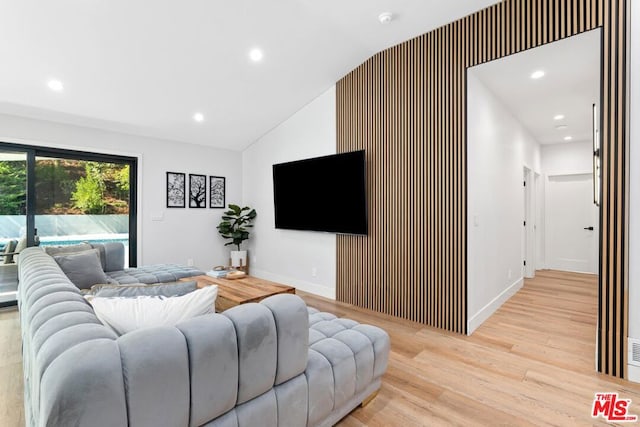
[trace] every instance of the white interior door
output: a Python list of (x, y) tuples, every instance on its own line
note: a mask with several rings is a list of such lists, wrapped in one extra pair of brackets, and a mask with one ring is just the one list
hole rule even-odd
[(598, 209), (593, 202), (593, 183), (591, 174), (581, 174), (579, 175), (553, 176), (549, 177), (547, 205), (547, 251), (549, 268), (553, 269), (598, 274), (599, 235), (598, 222)]

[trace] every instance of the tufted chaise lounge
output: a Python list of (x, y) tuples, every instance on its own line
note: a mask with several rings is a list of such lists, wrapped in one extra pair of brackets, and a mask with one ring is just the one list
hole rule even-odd
[(389, 337), (383, 330), (310, 309), (296, 295), (279, 295), (266, 299), (259, 304), (245, 304), (222, 313), (197, 317), (173, 327), (157, 327), (137, 330), (119, 337), (100, 323), (79, 291), (67, 278), (53, 259), (38, 248), (29, 248), (21, 254), (19, 300), (23, 345), (25, 416), (27, 426), (168, 426), (238, 426), (332, 426), (379, 388), (381, 377), (386, 369), (389, 350)]
[[(75, 246), (87, 245), (99, 250), (103, 269), (108, 278), (109, 282), (113, 284), (133, 284), (138, 283), (151, 284), (163, 282), (172, 282), (187, 277), (191, 277), (204, 274), (204, 272), (193, 267), (174, 264), (157, 264), (134, 268), (124, 268), (125, 249), (123, 244), (119, 242), (107, 242), (109, 243), (96, 244), (90, 243)], [(45, 253), (47, 249), (45, 246)]]
[(195, 268), (174, 264), (156, 264), (147, 266), (105, 272), (108, 277), (115, 283), (120, 284), (133, 284), (138, 283), (151, 284), (163, 282), (171, 282), (176, 281), (182, 278), (197, 276), (205, 273)]

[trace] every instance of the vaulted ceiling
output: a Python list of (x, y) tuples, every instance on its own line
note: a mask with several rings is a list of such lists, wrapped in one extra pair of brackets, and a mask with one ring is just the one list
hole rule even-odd
[[(236, 150), (242, 150), (326, 90), (348, 72), (377, 52), (493, 4), (496, 0), (275, 0), (241, 0), (224, 2), (208, 0), (0, 0), (0, 113), (16, 115)], [(248, 55), (255, 47), (262, 51), (264, 58), (254, 63)], [(393, 13), (392, 21), (384, 25), (377, 19), (382, 12)], [(47, 85), (57, 80), (63, 90), (51, 90)], [(193, 120), (196, 113), (203, 114), (201, 123)]]

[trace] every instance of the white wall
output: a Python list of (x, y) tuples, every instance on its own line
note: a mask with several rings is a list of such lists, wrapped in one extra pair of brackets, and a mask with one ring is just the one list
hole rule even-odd
[[(629, 236), (629, 300), (628, 304), (629, 320), (629, 328), (628, 333), (631, 338), (640, 339), (640, 312), (638, 302), (640, 298), (640, 128), (640, 5), (638, 1), (627, 1), (631, 8), (630, 77), (630, 121), (631, 125), (630, 134), (630, 180), (629, 189), (630, 193)], [(636, 382), (640, 382), (640, 367), (629, 366), (629, 379)], [(628, 360), (631, 360), (630, 354)]]
[(131, 156), (139, 158), (138, 195), (138, 265), (171, 262), (186, 264), (189, 258), (194, 259), (194, 265), (205, 270), (214, 265), (226, 263), (228, 259), (228, 249), (223, 247), (224, 242), (215, 229), (220, 219), (222, 209), (166, 209), (166, 171), (226, 176), (226, 202), (241, 201), (241, 153), (188, 144), (141, 137), (94, 129), (6, 115), (0, 115), (0, 141)]
[(300, 289), (335, 299), (336, 265), (336, 234), (274, 229), (274, 214), (272, 164), (331, 154), (336, 153), (336, 98), (334, 86), (294, 115), (262, 137), (243, 153), (243, 203), (255, 208), (258, 214), (249, 247), (250, 253), (250, 267), (252, 275), (289, 284)]
[(565, 143), (541, 146), (542, 168), (546, 176), (558, 175), (581, 174), (591, 174), (593, 166), (592, 145), (592, 141), (578, 141)]
[(468, 87), (467, 111), (468, 123), (468, 212), (468, 332), (472, 332), (523, 285), (522, 234), (524, 213), (523, 166), (538, 174), (541, 170), (540, 147), (535, 140), (483, 84), (475, 76), (473, 70), (469, 70), (467, 77)]

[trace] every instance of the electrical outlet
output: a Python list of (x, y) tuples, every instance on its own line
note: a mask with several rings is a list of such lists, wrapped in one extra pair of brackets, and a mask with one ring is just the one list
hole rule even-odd
[(316, 267), (312, 267), (311, 272), (312, 277), (317, 277), (317, 269)]
[(191, 267), (194, 266), (194, 262), (192, 258), (189, 258), (187, 261), (187, 266)]
[(508, 272), (508, 279), (512, 279), (512, 274), (513, 274), (511, 269), (509, 269)]

